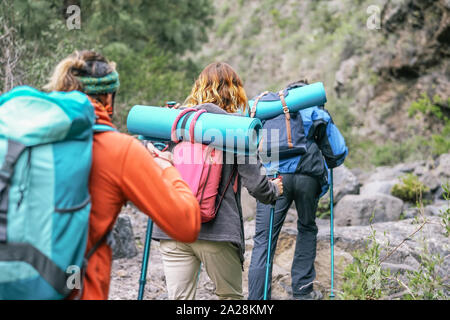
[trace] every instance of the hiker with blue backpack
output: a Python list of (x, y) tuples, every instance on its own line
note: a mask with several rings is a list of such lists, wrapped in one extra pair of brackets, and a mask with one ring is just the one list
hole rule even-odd
[[(203, 264), (208, 275), (215, 285), (215, 294), (221, 299), (243, 299), (242, 276), (245, 246), (241, 201), (241, 186), (246, 187), (251, 195), (263, 203), (270, 203), (276, 200), (283, 192), (281, 180), (271, 180), (261, 173), (262, 166), (257, 158), (252, 164), (249, 156), (243, 155), (240, 162), (237, 155), (232, 152), (225, 152), (193, 141), (195, 122), (204, 112), (222, 115), (233, 114), (236, 118), (238, 110), (245, 111), (247, 100), (241, 79), (229, 65), (224, 63), (214, 63), (209, 65), (201, 72), (185, 102), (184, 107), (172, 127), (177, 129), (177, 122), (190, 133), (191, 140), (179, 141), (178, 130), (173, 130), (172, 140), (178, 142), (173, 151), (175, 164), (190, 185), (200, 204), (202, 219), (201, 229), (197, 241), (190, 243), (175, 240), (156, 227), (152, 237), (160, 241), (160, 247), (169, 299), (195, 299), (200, 269)], [(197, 188), (204, 178), (203, 174), (194, 177), (189, 174), (202, 168), (203, 164), (189, 162), (189, 158), (183, 158), (183, 154), (198, 154), (200, 159), (208, 159), (206, 182), (204, 188)], [(190, 125), (187, 125), (187, 117), (190, 117)]]
[[(249, 116), (254, 117), (259, 107), (266, 103), (275, 103), (283, 107), (275, 116), (262, 120), (265, 131), (260, 151), (261, 157), (268, 175), (281, 175), (283, 180), (284, 192), (274, 206), (257, 201), (256, 228), (249, 272), (248, 300), (270, 299), (273, 259), (279, 235), (290, 206), (294, 201), (298, 215), (297, 226), (298, 231), (291, 271), (292, 281), (292, 294), (294, 299), (305, 300), (314, 300), (323, 298), (321, 292), (312, 288), (316, 275), (314, 265), (316, 254), (316, 246), (318, 229), (315, 221), (319, 198), (325, 194), (329, 187), (329, 170), (342, 164), (348, 152), (345, 142), (324, 106), (309, 107), (296, 112), (290, 112), (287, 97), (294, 94), (294, 90), (309, 84), (304, 80), (292, 84), (278, 93), (265, 92), (254, 98)], [(290, 97), (292, 102), (295, 97)]]
[[(51, 93), (47, 95), (31, 89), (19, 89), (4, 96), (0, 101), (0, 122), (2, 127), (1, 136), (16, 135), (29, 145), (40, 132), (34, 129), (42, 127), (42, 146), (31, 148), (19, 158), (17, 154), (21, 151), (17, 144), (10, 143), (9, 153), (16, 156), (18, 168), (15, 173), (9, 172), (13, 182), (9, 199), (10, 207), (4, 215), (9, 220), (6, 244), (0, 243), (0, 299), (59, 299), (63, 298), (108, 299), (112, 258), (112, 252), (108, 240), (118, 215), (127, 201), (131, 201), (168, 234), (179, 241), (194, 242), (200, 229), (200, 214), (198, 202), (171, 162), (171, 154), (144, 147), (136, 138), (118, 132), (111, 120), (114, 110), (114, 98), (119, 86), (119, 76), (113, 63), (94, 51), (77, 51), (58, 64), (46, 88)], [(36, 195), (42, 200), (34, 210), (35, 219), (47, 219), (39, 230), (30, 228), (30, 235), (21, 235), (19, 220), (14, 221), (14, 217), (31, 213), (26, 210), (37, 203)], [(8, 257), (7, 253), (20, 246), (14, 242), (30, 242), (22, 248), (24, 261), (36, 265), (38, 273), (20, 263), (19, 254), (15, 256), (16, 262), (4, 262)], [(81, 286), (73, 287), (74, 291), (67, 291), (67, 282), (73, 266), (81, 268)], [(15, 109), (24, 114), (16, 115), (17, 127), (8, 115), (13, 115)], [(4, 143), (0, 140), (0, 156), (5, 153)], [(18, 189), (22, 190), (23, 199), (15, 197)], [(4, 168), (11, 168), (13, 163), (5, 163)], [(54, 135), (58, 138), (47, 142)], [(13, 274), (18, 267), (21, 272)], [(2, 192), (2, 201), (7, 198)], [(28, 113), (35, 118), (27, 118)], [(47, 117), (40, 117), (40, 112)]]

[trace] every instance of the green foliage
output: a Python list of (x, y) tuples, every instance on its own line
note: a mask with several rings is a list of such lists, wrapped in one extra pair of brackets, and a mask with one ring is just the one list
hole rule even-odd
[(312, 20), (313, 27), (321, 29), (325, 33), (334, 33), (336, 29), (338, 29), (342, 21), (337, 15), (336, 13), (332, 14), (329, 10), (328, 4), (325, 2), (314, 3), (314, 9), (313, 13), (314, 17)]
[(220, 24), (217, 30), (217, 35), (218, 37), (222, 37), (226, 35), (232, 28), (235, 24), (237, 22), (238, 18), (237, 16), (231, 16), (233, 17), (228, 17), (224, 22)]
[(425, 300), (448, 299), (445, 294), (444, 290), (445, 286), (444, 281), (437, 271), (443, 266), (444, 260), (439, 254), (434, 254), (430, 252), (425, 241), (420, 254), (420, 264), (418, 270), (414, 271), (407, 271), (406, 275), (408, 280), (407, 291), (409, 292), (402, 298), (406, 300)]
[(432, 138), (431, 143), (432, 153), (437, 156), (442, 154), (447, 153), (450, 151), (450, 122), (448, 119), (440, 134), (433, 134), (431, 138)]
[(401, 178), (401, 183), (395, 184), (392, 189), (391, 193), (392, 195), (401, 199), (405, 201), (413, 202), (414, 203), (421, 200), (421, 196), (425, 193), (429, 191), (429, 188), (419, 181), (418, 177), (413, 174), (409, 173)]
[(86, 20), (87, 28), (92, 31), (101, 42), (105, 38), (111, 41), (126, 43), (135, 49), (145, 46), (149, 40), (154, 40), (158, 47), (176, 53), (182, 53), (188, 50), (194, 50), (198, 48), (198, 43), (207, 40), (207, 28), (212, 25), (211, 15), (213, 8), (211, 1), (207, 0), (190, 1), (186, 0), (155, 0), (151, 1), (139, 0), (117, 0), (113, 1), (87, 0), (81, 3), (82, 10), (87, 15)]
[[(441, 132), (435, 132), (431, 135), (431, 141), (426, 142), (431, 149), (432, 155), (437, 156), (446, 153), (450, 151), (450, 119), (444, 112), (442, 107), (445, 103), (440, 96), (436, 95), (431, 99), (426, 93), (422, 93), (419, 99), (412, 103), (408, 111), (410, 117), (421, 114), (428, 119), (430, 130), (435, 131), (437, 127), (442, 126)], [(450, 97), (445, 104), (450, 107)]]
[(371, 233), (366, 243), (366, 247), (364, 251), (355, 251), (353, 254), (353, 262), (345, 267), (343, 276), (344, 278), (344, 282), (342, 286), (342, 293), (338, 294), (341, 299), (348, 300), (370, 300), (379, 299), (385, 295), (387, 291), (388, 278), (390, 274), (389, 270), (385, 270), (381, 268), (380, 258), (381, 248), (375, 237), (376, 233), (371, 224)]
[(430, 147), (429, 142), (425, 137), (419, 136), (414, 136), (403, 141), (389, 141), (381, 145), (370, 146), (373, 153), (370, 160), (375, 166), (393, 165), (402, 162), (413, 160), (420, 160), (430, 154)]
[[(418, 259), (420, 263), (416, 271), (406, 271), (406, 284), (403, 277), (396, 275), (391, 275), (389, 271), (381, 269), (381, 263), (389, 256), (396, 251), (403, 242), (387, 253), (384, 257), (380, 259), (381, 246), (376, 239), (376, 232), (370, 224), (371, 232), (366, 243), (366, 250), (362, 251), (355, 251), (353, 254), (354, 258), (353, 262), (346, 267), (344, 271), (344, 281), (339, 298), (344, 299), (384, 299), (393, 292), (398, 293), (401, 288), (406, 289), (400, 295), (396, 294), (396, 296), (408, 300), (441, 299), (448, 299), (447, 295), (449, 287), (439, 273), (445, 267), (444, 260), (439, 254), (430, 252), (425, 238), (421, 240), (423, 244)], [(443, 213), (443, 217), (447, 221), (441, 223), (448, 235), (448, 214), (449, 208), (446, 213)], [(444, 197), (449, 200), (450, 198), (450, 192), (448, 184), (444, 186), (445, 193)], [(404, 241), (410, 238), (426, 224), (427, 219), (420, 223), (419, 228), (408, 237)], [(423, 203), (419, 200), (418, 206), (423, 208)], [(389, 240), (385, 247), (390, 247)]]
[[(20, 65), (24, 75), (21, 82), (39, 88), (45, 84), (53, 69), (59, 61), (76, 50), (93, 49), (103, 54), (110, 60), (115, 61), (120, 75), (121, 85), (116, 101), (115, 123), (124, 130), (126, 116), (131, 106), (137, 104), (159, 105), (168, 100), (184, 101), (200, 68), (190, 60), (182, 59), (180, 55), (187, 51), (197, 49), (199, 43), (206, 40), (207, 29), (211, 24), (212, 2), (208, 0), (191, 1), (185, 0), (157, 0), (153, 1), (135, 0), (116, 0), (112, 1), (90, 0), (26, 0), (14, 2), (14, 13), (11, 18), (21, 40), (26, 46)], [(65, 9), (68, 3), (80, 5), (81, 11), (81, 30), (69, 30), (66, 23)]]
[(251, 17), (249, 23), (245, 26), (244, 33), (245, 38), (248, 38), (256, 35), (260, 33), (262, 28), (262, 22), (261, 18), (257, 15), (255, 15)]
[(413, 102), (410, 107), (408, 111), (409, 116), (411, 117), (419, 112), (429, 116), (433, 116), (441, 120), (445, 118), (443, 113), (441, 109), (437, 104), (442, 102), (442, 100), (437, 94), (431, 100), (426, 93), (422, 93), (419, 99)]
[(188, 62), (182, 62), (178, 60), (169, 52), (165, 52), (154, 43), (150, 43), (142, 50), (134, 52), (133, 50), (120, 43), (112, 43), (104, 48), (104, 54), (111, 59), (118, 62), (118, 69), (121, 79), (121, 87), (118, 94), (116, 112), (114, 121), (117, 126), (124, 131), (127, 116), (130, 109), (133, 105), (142, 104), (157, 106), (163, 105), (167, 100), (174, 100), (182, 103), (188, 94), (192, 85), (192, 81), (188, 76), (187, 70), (192, 69), (191, 73), (198, 73), (195, 66), (190, 66)]

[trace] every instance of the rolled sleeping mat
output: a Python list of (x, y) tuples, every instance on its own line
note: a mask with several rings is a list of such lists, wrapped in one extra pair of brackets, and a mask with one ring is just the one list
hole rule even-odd
[[(200, 114), (197, 110), (189, 112), (184, 109), (176, 109), (137, 105), (130, 110), (127, 120), (127, 128), (130, 133), (141, 135), (147, 140), (162, 141), (173, 141), (181, 139), (191, 141), (191, 134), (197, 143), (210, 144), (216, 148), (224, 151), (247, 155), (256, 154), (260, 138), (259, 132), (262, 127), (261, 121), (259, 119), (227, 114), (217, 114), (205, 112)], [(172, 137), (172, 128), (176, 134)], [(194, 119), (194, 125), (191, 129), (191, 124)]]
[[(294, 113), (294, 112), (311, 107), (324, 105), (327, 100), (325, 90), (322, 82), (318, 82), (312, 84), (294, 88), (288, 90), (284, 89), (284, 94), (286, 103), (290, 112)], [(259, 119), (264, 120), (272, 118), (283, 113), (283, 106), (278, 93), (267, 92), (267, 94), (261, 97), (257, 105), (255, 117)], [(249, 108), (246, 115), (249, 116), (256, 98), (249, 101)]]

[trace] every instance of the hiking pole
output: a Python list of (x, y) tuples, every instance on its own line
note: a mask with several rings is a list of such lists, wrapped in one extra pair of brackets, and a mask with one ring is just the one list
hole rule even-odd
[[(268, 238), (268, 247), (267, 251), (266, 270), (265, 278), (264, 291), (264, 300), (267, 300), (268, 293), (269, 279), (270, 270), (271, 262), (271, 253), (272, 235), (273, 225), (275, 206), (276, 202), (275, 200), (272, 204), (270, 211), (269, 233)], [(275, 174), (273, 178), (277, 178), (277, 174)]]
[[(143, 300), (144, 291), (146, 283), (146, 279), (148, 266), (149, 255), (150, 256), (151, 241), (153, 226), (153, 222), (149, 217), (147, 224), (146, 236), (144, 249), (142, 262), (141, 273), (139, 284), (138, 300)], [(162, 143), (154, 143), (154, 146), (160, 150), (164, 150), (166, 147), (166, 145)]]
[(334, 236), (333, 231), (334, 227), (333, 222), (333, 200), (334, 202), (333, 195), (333, 170), (331, 167), (330, 172), (330, 237), (331, 259), (331, 291), (329, 296), (332, 300), (335, 296), (333, 291), (334, 287)]
[(153, 227), (153, 221), (149, 218), (147, 223), (147, 227), (145, 244), (142, 262), (141, 273), (139, 284), (140, 284), (139, 287), (138, 300), (142, 300), (143, 298), (146, 281), (147, 272), (149, 256), (150, 255), (151, 239)]

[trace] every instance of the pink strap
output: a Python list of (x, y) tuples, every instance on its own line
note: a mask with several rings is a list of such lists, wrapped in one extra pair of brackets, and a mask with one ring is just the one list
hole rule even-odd
[(192, 143), (196, 142), (194, 140), (194, 132), (196, 123), (200, 115), (208, 111), (204, 110), (199, 110), (194, 116), (194, 117), (191, 122), (189, 132), (190, 138), (190, 142)]
[(173, 142), (177, 143), (180, 141), (177, 137), (176, 132), (176, 130), (178, 123), (185, 114), (189, 112), (196, 111), (197, 111), (196, 109), (192, 108), (188, 108), (181, 111), (176, 118), (172, 126), (171, 133), (171, 138)]

